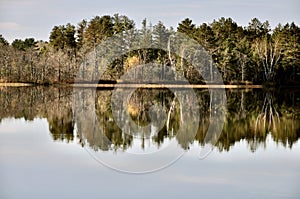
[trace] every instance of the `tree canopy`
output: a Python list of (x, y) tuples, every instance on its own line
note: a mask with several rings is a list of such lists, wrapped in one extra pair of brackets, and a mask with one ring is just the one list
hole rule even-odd
[[(111, 15), (96, 16), (89, 20), (84, 19), (76, 25), (70, 23), (54, 26), (49, 35), (49, 43), (45, 41), (37, 41), (33, 38), (15, 39), (10, 45), (1, 34), (0, 37), (0, 81), (17, 82), (15, 81), (42, 83), (64, 83), (73, 82), (79, 65), (85, 62), (87, 53), (97, 50), (97, 46), (110, 37), (127, 30), (137, 33), (143, 38), (156, 44), (165, 44), (169, 41), (171, 33), (176, 31), (185, 34), (199, 43), (209, 52), (222, 75), (224, 82), (228, 84), (261, 84), (268, 82), (279, 84), (299, 84), (300, 64), (300, 28), (295, 23), (279, 24), (272, 30), (268, 21), (262, 22), (258, 18), (253, 18), (246, 27), (240, 26), (230, 18), (221, 18), (209, 23), (195, 24), (191, 19), (187, 18), (178, 23), (177, 30), (165, 26), (161, 21), (154, 25), (148, 24), (146, 18), (142, 23), (142, 30), (137, 30), (134, 21), (123, 15), (116, 14)], [(125, 65), (131, 58), (138, 59), (138, 63), (156, 62), (165, 65), (177, 64), (176, 69), (180, 69), (185, 76), (191, 78), (190, 81), (196, 83), (202, 83), (199, 78), (196, 78), (191, 64), (180, 58), (180, 55), (171, 55), (161, 50), (149, 49), (141, 49), (129, 53), (117, 59), (110, 67), (106, 77), (110, 80), (117, 79), (126, 69)], [(130, 48), (130, 44), (125, 38), (123, 46)]]

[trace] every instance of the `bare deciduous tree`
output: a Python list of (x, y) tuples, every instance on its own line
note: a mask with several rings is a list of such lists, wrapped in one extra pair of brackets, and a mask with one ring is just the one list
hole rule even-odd
[(280, 58), (281, 54), (281, 48), (279, 40), (279, 38), (272, 39), (268, 39), (267, 37), (261, 39), (257, 39), (254, 44), (255, 50), (258, 56), (258, 58), (262, 65), (264, 70), (264, 74), (267, 81), (273, 81), (274, 79), (274, 70)]

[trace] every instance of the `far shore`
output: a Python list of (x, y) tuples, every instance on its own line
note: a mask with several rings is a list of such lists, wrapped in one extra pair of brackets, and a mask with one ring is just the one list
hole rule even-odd
[(102, 83), (97, 83), (87, 82), (81, 83), (83, 82), (77, 83), (58, 83), (48, 84), (26, 83), (17, 83), (0, 82), (0, 88), (7, 87), (18, 87), (41, 86), (47, 86), (64, 87), (87, 88), (105, 88), (109, 89), (116, 88), (146, 88), (151, 89), (151, 88), (155, 89), (174, 88), (186, 88), (203, 89), (208, 88), (217, 89), (221, 88), (230, 89), (265, 89), (288, 88), (300, 88), (300, 85), (296, 84), (297, 85), (283, 85), (265, 84), (261, 85), (245, 84), (197, 84), (163, 83), (131, 83), (133, 82), (128, 83), (124, 82)]
[[(71, 86), (81, 88), (79, 87), (90, 88), (96, 88), (94, 87), (101, 88), (261, 88), (264, 86), (262, 85), (221, 85), (213, 84), (209, 85), (191, 84), (149, 84), (137, 83), (131, 84), (122, 83), (112, 84), (103, 84), (83, 83), (78, 84), (74, 83), (76, 84), (54, 84), (52, 85), (59, 86)], [(0, 87), (17, 87), (30, 86), (34, 86), (37, 84), (27, 83), (0, 83)]]
[(189, 84), (129, 84), (119, 83), (117, 84), (75, 84), (72, 86), (77, 87), (87, 87), (96, 88), (94, 87), (101, 88), (158, 88), (156, 89), (163, 88), (261, 88), (264, 86), (260, 85), (209, 85)]

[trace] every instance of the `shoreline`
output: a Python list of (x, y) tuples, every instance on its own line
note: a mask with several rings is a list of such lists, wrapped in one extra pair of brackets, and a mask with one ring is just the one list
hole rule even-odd
[(148, 83), (127, 83), (123, 82), (115, 83), (102, 83), (98, 84), (92, 83), (65, 83), (59, 84), (61, 83), (48, 84), (26, 83), (8, 83), (0, 82), (0, 88), (9, 87), (19, 87), (42, 86), (46, 86), (63, 87), (86, 88), (100, 88), (98, 89), (105, 88), (111, 89), (114, 88), (146, 88), (151, 89), (151, 88), (155, 89), (176, 88), (181, 89), (179, 88), (185, 89), (183, 88), (204, 89), (208, 88), (215, 89), (219, 89), (223, 88), (228, 89), (271, 89), (282, 88), (291, 89), (295, 88), (299, 89), (300, 85), (278, 85), (276, 86), (272, 85), (258, 84), (254, 85), (250, 84), (240, 84), (242, 85), (234, 84), (224, 84), (226, 85), (218, 84), (180, 84), (160, 83), (156, 84)]
[(29, 83), (0, 83), (0, 87), (19, 87), (28, 86), (32, 86), (35, 84)]
[[(124, 83), (110, 84), (101, 84), (83, 83), (77, 84), (79, 83), (75, 84), (52, 84), (46, 86), (69, 86), (70, 86), (78, 88), (126, 88), (176, 88), (263, 88), (263, 85), (225, 85), (213, 84), (209, 85), (191, 84), (157, 84), (137, 83), (132, 83), (128, 84)], [(30, 83), (0, 83), (0, 87), (18, 87), (39, 86), (45, 86), (45, 85), (36, 84)]]
[(213, 85), (209, 85), (189, 84), (143, 84), (128, 84), (121, 83), (117, 84), (73, 84), (74, 88), (75, 87), (81, 88), (79, 87), (88, 88), (150, 88), (158, 89), (163, 88), (209, 88), (263, 88), (263, 85), (219, 85), (217, 84)]

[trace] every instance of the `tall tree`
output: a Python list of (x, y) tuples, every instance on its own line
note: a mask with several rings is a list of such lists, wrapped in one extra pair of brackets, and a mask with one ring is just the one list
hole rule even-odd
[(211, 26), (210, 26), (205, 23), (202, 23), (197, 29), (196, 27), (195, 35), (195, 39), (208, 51), (212, 53), (214, 51), (215, 45), (215, 41), (216, 41), (213, 30), (212, 30)]
[(106, 15), (101, 17), (99, 16), (94, 17), (88, 24), (88, 26), (86, 30), (86, 34), (85, 35), (87, 44), (92, 47), (94, 47), (108, 37), (112, 36), (113, 34), (113, 26), (114, 28), (113, 22), (113, 18), (110, 16)]
[(157, 59), (156, 59), (159, 64), (161, 64), (161, 79), (164, 79), (165, 73), (165, 68), (166, 62), (168, 59), (166, 51), (162, 50), (163, 49), (167, 49), (170, 33), (170, 32), (160, 20), (153, 28), (153, 34), (152, 32), (153, 37), (153, 41), (155, 48), (157, 48), (154, 52), (156, 55)]
[(264, 73), (264, 75), (267, 81), (274, 81), (275, 73), (275, 68), (281, 56), (282, 46), (281, 48), (280, 42), (280, 38), (276, 37), (273, 38), (268, 35), (260, 39), (256, 39), (254, 44), (255, 52), (257, 56), (258, 60), (263, 67)]
[(185, 19), (178, 24), (178, 26), (177, 31), (188, 35), (189, 36), (193, 38), (194, 36), (194, 35), (196, 28), (195, 24), (193, 24), (191, 19), (187, 18)]
[(84, 18), (82, 21), (78, 23), (77, 30), (77, 47), (80, 49), (84, 44), (85, 33), (87, 28), (87, 22)]
[(76, 31), (75, 30), (75, 26), (69, 23), (66, 25), (54, 26), (50, 34), (49, 40), (51, 45), (57, 50), (62, 50), (66, 48), (74, 49), (76, 46), (76, 40), (75, 35)]
[(235, 79), (237, 74), (237, 59), (235, 55), (236, 44), (241, 38), (243, 31), (242, 27), (238, 26), (231, 18), (224, 19), (223, 17), (217, 21), (215, 19), (211, 26), (214, 33), (216, 39), (215, 42), (216, 47), (213, 53), (214, 53), (214, 60), (217, 62), (221, 72), (222, 72), (224, 81), (229, 82)]
[(115, 14), (113, 17), (113, 30), (114, 34), (120, 33), (120, 32), (132, 29), (135, 25), (133, 20), (130, 20), (127, 16), (123, 15)]
[(72, 49), (75, 49), (76, 47), (76, 40), (75, 35), (76, 33), (75, 26), (70, 24), (71, 23), (68, 23), (65, 28), (64, 30), (64, 34), (65, 44), (66, 46)]
[(0, 34), (0, 45), (9, 45), (8, 41), (1, 35), (3, 34)]
[(289, 75), (284, 77), (281, 73), (281, 75), (277, 77), (280, 78), (282, 82), (283, 81), (290, 81), (288, 80), (294, 81), (298, 78), (299, 80), (299, 75), (297, 75), (300, 71), (300, 28), (293, 23), (289, 24), (287, 24), (284, 26), (278, 25), (273, 32), (273, 37), (276, 37), (280, 39), (280, 43), (282, 48), (282, 58), (280, 61), (280, 65), (284, 73)]
[(146, 64), (146, 62), (150, 60), (151, 58), (151, 49), (147, 49), (144, 47), (151, 46), (152, 42), (153, 42), (152, 35), (152, 28), (147, 25), (147, 20), (145, 19), (143, 19), (142, 23), (142, 27), (139, 33), (140, 39), (141, 40), (140, 44), (141, 48), (138, 51), (139, 63)]
[(62, 25), (58, 26), (54, 26), (50, 34), (49, 41), (50, 41), (50, 45), (52, 45), (56, 50), (63, 49), (64, 49), (65, 45), (65, 35), (64, 37), (65, 27)]
[(260, 38), (264, 36), (269, 33), (271, 29), (270, 30), (270, 25), (268, 21), (263, 22), (263, 23), (259, 20), (257, 18), (253, 18), (246, 29), (246, 33), (251, 39)]
[(35, 38), (26, 38), (24, 41), (20, 39), (15, 39), (12, 43), (12, 45), (15, 49), (25, 51), (27, 49), (35, 46), (37, 42), (33, 39)]

